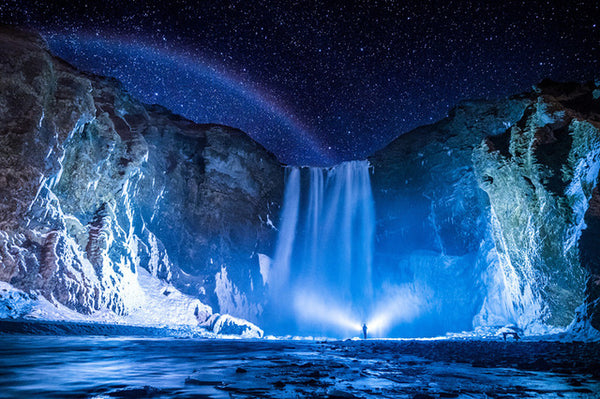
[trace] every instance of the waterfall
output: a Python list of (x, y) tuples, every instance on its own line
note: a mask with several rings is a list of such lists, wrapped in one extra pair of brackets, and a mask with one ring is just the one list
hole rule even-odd
[(286, 184), (279, 235), (273, 263), (269, 287), (272, 296), (271, 305), (272, 320), (288, 330), (303, 331), (303, 327), (310, 326), (312, 331), (324, 333), (341, 333), (355, 329), (366, 316), (373, 301), (372, 260), (375, 220), (368, 161), (351, 161), (329, 168), (307, 167), (287, 167), (286, 172)]
[(280, 294), (282, 289), (285, 289), (285, 285), (289, 278), (290, 268), (290, 264), (296, 231), (296, 226), (298, 217), (300, 194), (300, 172), (298, 168), (292, 167), (286, 168), (285, 184), (284, 203), (282, 213), (282, 221), (278, 237), (278, 241), (274, 258), (274, 264), (275, 266), (271, 272), (270, 284), (270, 288), (273, 295)]

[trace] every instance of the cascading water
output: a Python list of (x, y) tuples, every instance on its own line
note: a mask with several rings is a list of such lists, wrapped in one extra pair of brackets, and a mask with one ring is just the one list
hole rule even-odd
[[(514, 324), (531, 329), (543, 310), (543, 305), (534, 294), (535, 278), (528, 275), (517, 275), (505, 255), (507, 250), (488, 233), (477, 251), (447, 253), (443, 240), (450, 240), (438, 227), (436, 210), (431, 204), (431, 212), (421, 228), (431, 230), (436, 245), (428, 249), (407, 249), (405, 240), (397, 239), (387, 252), (378, 252), (374, 259), (375, 216), (368, 161), (351, 161), (329, 168), (305, 167), (288, 167), (277, 247), (270, 265), (267, 284), (271, 297), (262, 322), (269, 333), (280, 334), (319, 335), (342, 337), (359, 335), (362, 323), (368, 324), (370, 336), (433, 336), (449, 332)], [(410, 206), (395, 205), (402, 211), (393, 222), (398, 226), (415, 225)], [(498, 234), (501, 227), (492, 216), (490, 229)]]
[[(469, 323), (475, 313), (466, 309), (463, 302), (471, 304), (475, 283), (465, 275), (464, 270), (470, 266), (461, 258), (453, 259), (442, 254), (416, 253), (413, 257), (378, 266), (377, 274), (373, 270), (375, 223), (374, 201), (371, 190), (369, 163), (365, 161), (351, 161), (329, 168), (305, 167), (288, 167), (286, 171), (285, 193), (277, 246), (269, 271), (268, 284), (271, 299), (263, 320), (268, 332), (279, 334), (322, 335), (342, 337), (359, 335), (362, 323), (368, 324), (370, 336), (403, 335), (426, 335), (439, 330), (436, 326), (451, 312), (459, 319)], [(458, 275), (460, 280), (447, 284)]]
[(329, 168), (305, 167), (289, 167), (286, 172), (286, 186), (281, 226), (269, 282), (272, 299), (271, 320), (282, 331), (294, 331), (305, 333), (337, 334), (355, 332), (371, 307), (373, 299), (372, 272), (372, 256), (375, 221), (369, 174), (368, 161), (351, 161)]

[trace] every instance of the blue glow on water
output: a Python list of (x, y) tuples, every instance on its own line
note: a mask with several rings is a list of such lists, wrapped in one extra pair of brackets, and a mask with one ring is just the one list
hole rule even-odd
[[(598, 397), (600, 383), (589, 375), (597, 362), (598, 345), (576, 345), (542, 342), (523, 342), (516, 344), (493, 341), (405, 341), (332, 342), (261, 340), (237, 340), (83, 336), (38, 336), (2, 335), (0, 339), (0, 385), (2, 398), (216, 398), (249, 397), (272, 398), (343, 396), (369, 398), (392, 397), (414, 397), (416, 391), (434, 397), (459, 395), (454, 393), (468, 392), (473, 397), (540, 397), (565, 397), (569, 398)], [(514, 364), (542, 369), (535, 372), (515, 369)], [(567, 373), (556, 373), (555, 368), (568, 369)]]

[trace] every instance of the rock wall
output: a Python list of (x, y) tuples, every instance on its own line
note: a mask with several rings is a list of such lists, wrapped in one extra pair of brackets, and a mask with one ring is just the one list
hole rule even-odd
[(424, 126), (401, 136), (369, 158), (372, 168), (372, 182), (377, 222), (375, 244), (374, 269), (382, 280), (386, 278), (404, 284), (416, 285), (415, 289), (428, 305), (414, 325), (404, 325), (401, 329), (418, 335), (420, 330), (434, 334), (472, 329), (474, 316), (482, 313), (480, 324), (504, 324), (509, 317), (506, 309), (487, 310), (486, 297), (498, 297), (491, 287), (494, 277), (488, 266), (488, 255), (494, 246), (490, 241), (489, 216), (489, 202), (485, 192), (479, 189), (472, 158), (474, 151), (485, 137), (500, 134), (519, 120), (530, 100), (525, 96), (516, 96), (507, 100), (497, 101), (470, 101), (462, 103), (450, 112), (448, 117), (432, 125)]
[[(275, 157), (239, 130), (217, 125), (199, 125), (178, 116), (161, 107), (142, 104), (127, 94), (115, 80), (82, 73), (49, 53), (43, 41), (37, 35), (5, 27), (0, 32), (0, 280), (86, 315), (102, 309), (123, 315), (143, 305), (139, 275), (141, 269), (168, 286), (234, 316), (257, 321), (266, 302), (265, 287), (258, 258), (273, 254), (277, 221), (283, 190), (283, 170)], [(600, 84), (557, 84), (546, 80), (529, 93), (498, 101), (472, 101), (461, 103), (444, 120), (403, 135), (369, 158), (377, 222), (373, 277), (382, 287), (393, 283), (419, 295), (424, 317), (408, 335), (417, 335), (425, 328), (442, 333), (480, 326), (514, 323), (532, 332), (540, 324), (565, 328), (575, 315), (576, 309), (584, 300), (587, 305), (579, 318), (600, 329), (600, 193), (597, 185), (600, 168)], [(217, 326), (216, 319), (195, 307), (198, 319)]]
[[(113, 80), (82, 73), (49, 53), (43, 41), (35, 34), (4, 27), (0, 33), (0, 279), (26, 291), (36, 291), (48, 299), (83, 313), (106, 309), (123, 315), (139, 304), (138, 269), (144, 268), (157, 278), (172, 283), (180, 290), (224, 312), (254, 320), (261, 311), (264, 299), (264, 288), (258, 262), (258, 253), (271, 253), (276, 233), (271, 221), (276, 220), (283, 190), (283, 170), (275, 157), (239, 130), (217, 125), (199, 125), (173, 114), (161, 107), (145, 105), (132, 98)], [(224, 277), (227, 281), (226, 289), (216, 289)]]
[[(505, 273), (517, 275), (521, 292), (529, 292), (540, 305), (540, 318), (551, 325), (566, 326), (573, 320), (576, 308), (583, 303), (586, 296), (586, 282), (591, 272), (597, 278), (600, 259), (594, 249), (600, 242), (597, 228), (594, 224), (593, 215), (596, 210), (590, 205), (600, 172), (600, 101), (592, 96), (596, 85), (561, 84), (545, 81), (535, 88), (535, 97), (515, 126), (500, 135), (487, 138), (475, 152), (474, 159), (480, 187), (489, 195), (492, 215), (497, 222), (494, 237)], [(597, 244), (590, 245), (593, 236)], [(590, 227), (586, 223), (586, 217), (590, 222)]]
[[(576, 309), (589, 294), (589, 304), (598, 296), (597, 285), (587, 278), (589, 273), (597, 274), (600, 257), (597, 249), (599, 241), (597, 195), (598, 167), (598, 90), (595, 84), (561, 84), (545, 81), (528, 93), (504, 100), (466, 102), (453, 109), (446, 119), (401, 136), (369, 159), (373, 167), (372, 179), (377, 218), (375, 268), (408, 280), (421, 279), (436, 292), (433, 312), (444, 319), (445, 327), (455, 331), (472, 323), (476, 326), (514, 323), (532, 332), (541, 324), (551, 327), (566, 327), (573, 319)], [(460, 318), (456, 313), (457, 308), (470, 317)]]

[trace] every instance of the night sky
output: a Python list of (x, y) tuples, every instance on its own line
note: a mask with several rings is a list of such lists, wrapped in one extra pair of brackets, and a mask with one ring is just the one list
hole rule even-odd
[(280, 157), (283, 162), (295, 164), (327, 164), (364, 157), (404, 132), (440, 119), (462, 99), (502, 97), (526, 90), (544, 78), (581, 81), (600, 78), (600, 1), (536, 1), (442, 2), (416, 1), (411, 5), (390, 1), (291, 2), (287, 1), (130, 1), (50, 1), (0, 0), (0, 22), (33, 27), (45, 36), (54, 52), (83, 69), (120, 78), (131, 93), (150, 103), (159, 103), (197, 122), (221, 123), (241, 128)]

